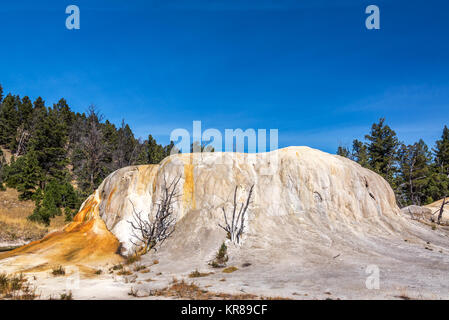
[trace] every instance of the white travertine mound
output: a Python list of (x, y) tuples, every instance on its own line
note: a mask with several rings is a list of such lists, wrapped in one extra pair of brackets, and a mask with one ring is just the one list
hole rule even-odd
[[(66, 281), (61, 281), (50, 272), (54, 267), (63, 265), (69, 273), (82, 272), (87, 276), (73, 293), (77, 299), (128, 299), (130, 289), (151, 298), (153, 290), (171, 286), (174, 278), (191, 282), (190, 274), (195, 270), (209, 275), (194, 279), (199, 288), (212, 292), (240, 294), (251, 293), (259, 296), (301, 299), (394, 299), (405, 296), (413, 299), (449, 299), (449, 247), (447, 226), (435, 226), (412, 217), (408, 209), (403, 214), (397, 207), (392, 189), (382, 177), (348, 159), (304, 147), (291, 147), (265, 154), (210, 153), (175, 155), (165, 159), (159, 165), (135, 166), (121, 169), (108, 176), (97, 191), (87, 199), (73, 221), (62, 230), (49, 234), (43, 239), (6, 253), (0, 253), (0, 269), (4, 272), (38, 273), (38, 284), (54, 296), (66, 288)], [(136, 272), (120, 284), (111, 266), (124, 260), (117, 252), (126, 254), (134, 252), (131, 224), (134, 211), (154, 214), (164, 185), (179, 178), (178, 197), (174, 207), (177, 217), (176, 228), (171, 237), (154, 251), (142, 256), (139, 264), (150, 267), (145, 273)], [(234, 190), (238, 186), (238, 207), (245, 201), (252, 184), (254, 188), (241, 243), (234, 244), (227, 240), (226, 232), (217, 225), (224, 223), (222, 208), (232, 213)], [(228, 274), (210, 264), (223, 242), (227, 245), (228, 265), (237, 271)], [(375, 269), (380, 277), (378, 288), (371, 287)], [(103, 268), (104, 276), (91, 278), (97, 268)], [(432, 213), (441, 206), (441, 201), (433, 204)]]
[[(189, 233), (183, 235), (183, 242), (187, 243), (190, 235), (194, 239), (202, 236), (198, 232), (207, 232), (218, 234), (223, 238), (223, 233), (218, 225), (223, 219), (221, 207), (231, 210), (234, 188), (239, 187), (239, 203), (245, 202), (249, 187), (254, 184), (254, 194), (248, 212), (246, 235), (262, 242), (270, 241), (277, 242), (286, 237), (299, 239), (307, 233), (312, 233), (321, 237), (338, 232), (349, 237), (366, 233), (381, 234), (395, 233), (400, 227), (401, 219), (392, 189), (382, 177), (350, 160), (306, 147), (291, 147), (264, 154), (212, 153), (174, 155), (166, 159), (160, 165), (136, 166), (121, 169), (108, 176), (96, 192), (96, 196), (100, 199), (99, 212), (109, 230), (119, 239), (125, 250), (130, 250), (132, 246), (131, 225), (127, 222), (132, 220), (133, 210), (151, 213), (155, 210), (154, 203), (158, 201), (164, 180), (170, 182), (180, 176), (179, 191), (181, 196), (175, 206), (178, 217), (178, 224), (191, 219)], [(289, 224), (289, 228), (282, 227)]]

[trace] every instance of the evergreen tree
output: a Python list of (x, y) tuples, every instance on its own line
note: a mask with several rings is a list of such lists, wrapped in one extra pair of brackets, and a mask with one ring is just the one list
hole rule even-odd
[(41, 122), (37, 123), (34, 129), (33, 135), (29, 144), (30, 151), (36, 153), (39, 165), (39, 167), (43, 170), (45, 179), (40, 182), (40, 187), (44, 189), (46, 181), (51, 178), (55, 178), (61, 181), (65, 179), (67, 174), (66, 165), (68, 164), (67, 157), (67, 153), (65, 148), (68, 140), (67, 133), (67, 127), (60, 119), (57, 111), (53, 109), (48, 112)]
[(347, 147), (339, 146), (337, 150), (337, 155), (347, 158), (351, 158), (350, 156), (350, 152), (348, 148)]
[[(30, 219), (46, 223), (63, 209), (67, 219), (72, 219), (75, 211), (84, 197), (92, 193), (109, 173), (119, 168), (134, 164), (158, 163), (170, 153), (174, 146), (173, 142), (164, 147), (158, 144), (152, 136), (145, 142), (135, 139), (131, 128), (123, 121), (119, 130), (109, 121), (104, 122), (94, 107), (89, 108), (87, 115), (72, 112), (65, 99), (61, 99), (51, 108), (47, 108), (43, 99), (39, 97), (32, 103), (28, 96), (21, 99), (17, 96), (9, 95), (3, 100), (3, 92), (0, 85), (0, 144), (13, 152), (12, 162), (8, 166), (0, 151), (0, 189), (4, 188), (3, 183), (20, 191), (20, 199), (33, 199), (36, 203), (36, 209)], [(71, 170), (75, 171), (76, 181), (72, 182)], [(76, 193), (72, 183), (79, 188)]]
[(158, 164), (164, 159), (166, 154), (162, 145), (157, 144), (156, 140), (151, 136), (153, 135), (149, 135), (148, 142), (148, 150), (147, 152), (148, 164)]
[(31, 199), (35, 192), (38, 184), (43, 178), (43, 174), (38, 161), (37, 154), (34, 152), (30, 152), (25, 156), (23, 156), (17, 159), (18, 160), (13, 159), (10, 165), (5, 168), (6, 183), (8, 187), (15, 188), (21, 193), (20, 199), (25, 200)]
[(0, 144), (4, 145), (10, 148), (15, 139), (20, 120), (18, 112), (18, 107), (20, 103), (20, 98), (17, 96), (13, 96), (9, 94), (2, 103), (2, 107), (0, 111)]
[(367, 145), (368, 157), (368, 164), (373, 170), (381, 175), (394, 187), (394, 180), (397, 169), (396, 165), (397, 161), (397, 153), (399, 142), (395, 132), (387, 125), (384, 125), (385, 119), (381, 118), (379, 122), (372, 125), (370, 134), (366, 135), (365, 137), (368, 141)]
[(4, 191), (6, 190), (4, 185), (5, 173), (6, 161), (2, 150), (0, 148), (0, 191)]
[(3, 89), (0, 83), (0, 105), (1, 105), (3, 98)]
[[(164, 147), (164, 149), (165, 157), (163, 158), (170, 156), (170, 155), (179, 153), (179, 151), (175, 146), (174, 142), (172, 141), (169, 142), (171, 143)], [(212, 148), (210, 152), (213, 152)]]
[(117, 166), (117, 168), (122, 168), (130, 165), (136, 162), (138, 155), (139, 147), (139, 143), (134, 137), (134, 135), (128, 124), (127, 124), (122, 120), (121, 126), (117, 133), (117, 143), (116, 148), (114, 152), (114, 162)]
[(116, 151), (118, 147), (118, 133), (115, 125), (106, 120), (104, 124), (99, 123), (101, 134), (101, 138), (103, 141), (103, 149), (104, 156), (103, 161), (106, 175), (120, 168), (117, 163), (116, 155)]
[(18, 109), (19, 113), (20, 124), (22, 124), (23, 125), (25, 130), (30, 130), (31, 128), (33, 109), (33, 105), (29, 97), (25, 96), (22, 100), (20, 104)]
[(437, 166), (438, 166), (440, 173), (449, 176), (449, 130), (446, 125), (443, 130), (443, 132), (442, 136), (440, 140), (436, 141), (436, 147), (434, 151), (435, 155), (435, 161)]
[(433, 201), (438, 200), (448, 196), (449, 194), (449, 129), (445, 126), (442, 134), (441, 139), (436, 141), (436, 146), (433, 152), (435, 157), (435, 161), (432, 167), (433, 174), (432, 178), (429, 182), (429, 192)]
[(51, 219), (62, 214), (62, 209), (63, 207), (66, 214), (71, 213), (73, 209), (75, 209), (78, 204), (78, 199), (75, 191), (72, 185), (67, 182), (62, 183), (56, 180), (52, 180), (46, 185), (45, 190), (39, 190), (34, 197), (36, 203), (36, 207), (32, 215), (28, 217), (31, 220), (49, 224)]
[(408, 205), (412, 204), (417, 205), (422, 205), (428, 201), (430, 196), (427, 187), (432, 176), (431, 167), (431, 154), (425, 142), (421, 139), (420, 141), (412, 145), (407, 146), (403, 144), (399, 150), (399, 186), (402, 192), (400, 192), (402, 202)]
[(356, 139), (353, 142), (353, 146), (352, 151), (351, 158), (358, 163), (363, 167), (368, 168), (370, 168), (368, 156), (367, 145), (362, 142)]

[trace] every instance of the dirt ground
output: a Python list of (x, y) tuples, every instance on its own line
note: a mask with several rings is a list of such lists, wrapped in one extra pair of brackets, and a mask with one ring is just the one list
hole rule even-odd
[[(297, 252), (283, 252), (279, 261), (276, 256), (268, 257), (259, 255), (263, 250), (229, 248), (227, 267), (236, 267), (235, 271), (228, 273), (223, 272), (226, 268), (212, 268), (207, 261), (198, 261), (194, 254), (191, 260), (183, 259), (182, 263), (174, 263), (168, 251), (164, 249), (142, 256), (140, 260), (128, 265), (124, 262), (116, 265), (108, 264), (100, 267), (70, 266), (65, 268), (66, 274), (62, 276), (54, 276), (51, 271), (36, 272), (27, 274), (28, 279), (36, 287), (41, 299), (57, 298), (63, 293), (72, 293), (74, 299), (404, 299), (449, 299), (449, 246), (446, 244), (449, 232), (443, 229), (432, 230), (430, 227), (414, 221), (416, 234), (426, 240), (418, 240), (412, 235), (408, 238), (369, 238), (357, 249), (337, 245), (331, 248), (312, 247), (303, 256)], [(378, 287), (367, 285), (369, 277), (376, 274), (376, 267), (379, 272)]]

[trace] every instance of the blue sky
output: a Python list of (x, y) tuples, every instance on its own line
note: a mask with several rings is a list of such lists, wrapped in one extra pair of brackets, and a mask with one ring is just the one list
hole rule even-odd
[[(422, 138), (432, 146), (449, 120), (449, 1), (422, 1), (305, 0), (289, 1), (277, 0), (147, 1), (90, 0), (50, 1), (2, 0), (0, 4), (0, 82), (6, 91), (35, 98), (41, 95), (50, 106), (64, 96), (73, 110), (83, 112), (91, 104), (98, 106), (105, 117), (118, 124), (124, 117), (138, 136), (146, 137), (150, 133), (163, 143), (168, 143), (170, 132), (177, 127), (192, 130), (192, 120), (202, 120), (203, 129), (248, 128), (279, 129), (279, 146), (306, 145), (334, 153), (339, 144), (349, 146), (354, 138), (363, 138), (373, 122), (384, 116), (403, 142), (410, 143)], [(381, 12), (381, 30), (365, 29), (365, 7), (370, 4), (379, 5)], [(81, 30), (65, 29), (65, 7), (71, 4), (77, 4), (81, 11)]]

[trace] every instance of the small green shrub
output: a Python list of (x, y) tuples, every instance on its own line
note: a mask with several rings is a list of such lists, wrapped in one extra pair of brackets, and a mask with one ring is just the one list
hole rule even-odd
[(128, 270), (124, 269), (117, 273), (118, 275), (123, 276), (132, 275), (132, 272)]
[(125, 264), (128, 265), (132, 264), (138, 261), (140, 261), (141, 258), (140, 255), (136, 254), (133, 254), (129, 256), (126, 259)]
[(238, 270), (238, 268), (233, 266), (232, 267), (228, 267), (223, 270), (222, 272), (225, 273), (232, 273)]
[(227, 253), (227, 247), (225, 243), (223, 242), (218, 251), (216, 255), (214, 260), (212, 260), (209, 264), (214, 268), (218, 268), (225, 267), (228, 260), (229, 259)]
[(68, 292), (70, 293), (65, 294), (67, 293), (64, 293), (60, 294), (60, 300), (73, 300), (73, 296), (71, 291)]
[(53, 267), (52, 274), (55, 276), (62, 276), (66, 274), (65, 270), (60, 264), (58, 267), (54, 268)]
[(117, 264), (119, 265), (115, 265), (111, 268), (114, 270), (119, 270), (123, 269), (123, 265), (121, 264)]
[(147, 267), (145, 265), (137, 264), (134, 269), (134, 271), (138, 272), (146, 269)]
[(194, 271), (189, 274), (190, 279), (191, 278), (205, 277), (211, 274), (214, 274), (212, 273), (202, 273), (197, 270)]

